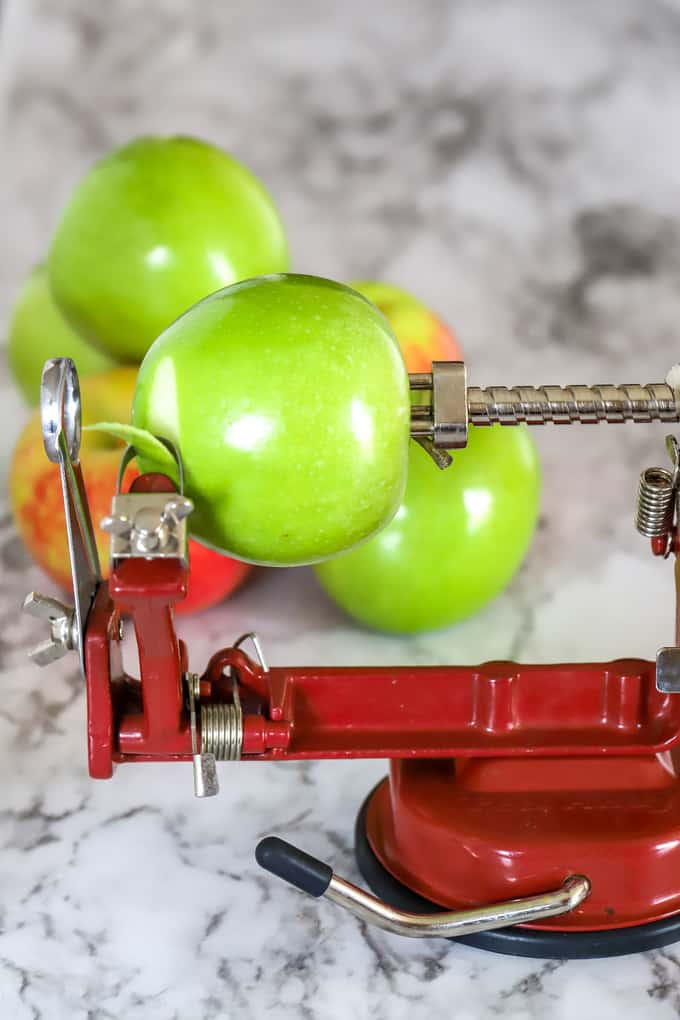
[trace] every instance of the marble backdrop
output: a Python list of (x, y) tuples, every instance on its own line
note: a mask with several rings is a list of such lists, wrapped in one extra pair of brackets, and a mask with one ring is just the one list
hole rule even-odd
[[(680, 242), (680, 3), (657, 0), (516, 0), (372, 0), (233, 0), (229, 2), (6, 0), (0, 16), (1, 210), (0, 317), (5, 324), (12, 297), (30, 264), (42, 257), (61, 206), (80, 175), (103, 151), (141, 132), (192, 132), (239, 153), (267, 182), (288, 223), (296, 268), (339, 278), (380, 277), (413, 289), (457, 327), (475, 384), (657, 381), (678, 357)], [(353, 879), (352, 827), (359, 800), (384, 771), (383, 762), (221, 766), (222, 797), (196, 802), (188, 766), (121, 767), (110, 783), (93, 783), (86, 777), (83, 688), (72, 657), (43, 672), (27, 663), (26, 651), (41, 635), (40, 625), (17, 612), (24, 592), (46, 584), (27, 560), (11, 527), (4, 485), (13, 441), (25, 415), (3, 367), (0, 371), (0, 692), (0, 1017), (15, 1020), (254, 1018), (445, 1018), (666, 1019), (680, 1015), (680, 955), (673, 949), (614, 961), (516, 961), (434, 941), (413, 943), (360, 925), (331, 905), (308, 900), (263, 875), (253, 862), (253, 845), (267, 831), (293, 838)], [(638, 471), (664, 459), (662, 428), (541, 430), (545, 488), (540, 530), (526, 565), (505, 595), (465, 625), (415, 638), (385, 637), (354, 627), (320, 596), (309, 570), (263, 573), (226, 605), (180, 626), (198, 670), (212, 650), (255, 627), (273, 664), (444, 663), (515, 657), (526, 662), (652, 654), (672, 636), (672, 570), (651, 558), (630, 524)]]

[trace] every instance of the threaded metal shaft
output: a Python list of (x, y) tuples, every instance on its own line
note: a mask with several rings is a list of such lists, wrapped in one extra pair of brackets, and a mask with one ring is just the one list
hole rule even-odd
[(612, 423), (625, 421), (644, 422), (658, 421), (673, 422), (680, 420), (680, 411), (672, 389), (666, 383), (642, 386), (637, 384), (584, 386), (578, 385), (563, 387), (556, 386), (507, 388), (503, 387), (482, 388), (470, 387), (467, 391), (469, 422), (478, 425), (489, 425), (497, 422), (503, 425), (548, 423), (567, 424), (577, 422), (586, 424), (604, 421)]
[[(466, 387), (467, 422), (479, 426), (498, 424), (509, 426), (521, 424), (536, 425), (552, 422), (558, 424), (611, 422), (680, 422), (680, 406), (671, 387), (665, 383), (644, 385), (635, 384), (586, 386), (582, 385), (532, 387)], [(414, 405), (412, 409), (412, 434), (417, 437), (436, 434), (436, 401), (431, 405)], [(433, 375), (421, 374), (411, 376), (411, 389), (420, 391), (431, 389), (433, 385)]]

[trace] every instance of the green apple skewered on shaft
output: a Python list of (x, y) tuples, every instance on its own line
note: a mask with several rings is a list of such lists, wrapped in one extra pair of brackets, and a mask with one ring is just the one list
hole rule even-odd
[[(318, 562), (356, 545), (386, 525), (400, 504), (406, 480), (410, 423), (409, 381), (399, 347), (386, 319), (368, 300), (346, 286), (312, 276), (275, 275), (242, 282), (202, 300), (169, 327), (151, 347), (140, 368), (133, 406), (133, 425), (174, 442), (185, 466), (186, 493), (196, 504), (189, 522), (194, 537), (229, 554), (251, 562), (281, 566)], [(145, 457), (144, 467), (165, 467)]]
[(89, 341), (120, 360), (139, 362), (157, 336), (192, 304), (220, 288), (257, 274), (283, 272), (288, 269), (287, 241), (277, 210), (263, 186), (245, 166), (213, 145), (189, 137), (143, 137), (112, 152), (93, 167), (76, 188), (58, 226), (48, 255), (50, 282), (56, 302), (72, 324)]

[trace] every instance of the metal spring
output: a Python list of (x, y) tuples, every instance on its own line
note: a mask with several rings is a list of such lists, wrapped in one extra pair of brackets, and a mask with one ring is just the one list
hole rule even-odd
[(235, 761), (241, 758), (243, 739), (243, 718), (240, 704), (203, 704), (200, 709), (201, 719), (201, 753), (211, 753), (218, 761)]
[(640, 534), (648, 538), (660, 537), (669, 534), (673, 528), (676, 496), (673, 473), (663, 468), (651, 467), (642, 472), (640, 477), (637, 496), (635, 519), (635, 525)]

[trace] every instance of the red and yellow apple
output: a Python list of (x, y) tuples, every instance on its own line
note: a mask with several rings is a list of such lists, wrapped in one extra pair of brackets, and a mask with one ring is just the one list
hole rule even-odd
[[(391, 523), (381, 532), (352, 551), (314, 567), (318, 580), (331, 598), (353, 618), (376, 629), (404, 633), (422, 631), (451, 624), (479, 610), (505, 587), (520, 565), (530, 543), (538, 515), (540, 490), (540, 471), (534, 443), (525, 428), (503, 429), (499, 426), (488, 429), (470, 429), (468, 449), (455, 452), (453, 465), (442, 472), (415, 442), (410, 444), (408, 480), (405, 495)], [(455, 337), (437, 317), (411, 295), (381, 283), (355, 283), (355, 287), (376, 304), (391, 323), (410, 371), (429, 371), (433, 360), (459, 360), (462, 356)]]
[[(72, 586), (66, 529), (59, 473), (56, 466), (47, 460), (43, 445), (39, 411), (35, 411), (18, 439), (10, 470), (10, 499), (16, 527), (32, 558), (57, 585), (68, 592)], [(122, 442), (99, 432), (83, 431), (81, 460), (100, 561), (104, 575), (108, 573), (109, 536), (99, 528), (98, 522), (110, 512), (122, 450)], [(190, 564), (188, 596), (175, 607), (181, 613), (196, 611), (221, 601), (241, 583), (252, 568), (248, 565), (221, 555), (190, 540), (189, 550)], [(121, 366), (82, 380), (83, 424), (87, 425), (103, 419), (129, 421), (138, 369), (130, 366)], [(128, 468), (123, 484), (126, 489), (138, 471), (135, 463)]]
[(188, 137), (143, 137), (121, 147), (100, 160), (80, 182), (64, 212), (50, 248), (48, 263), (52, 293), (65, 316), (84, 337), (121, 361), (139, 362), (158, 335), (195, 302), (222, 287), (259, 274), (287, 271), (288, 255), (285, 233), (273, 201), (259, 180), (236, 159), (213, 145)]
[(13, 376), (27, 403), (34, 405), (38, 404), (42, 369), (46, 359), (57, 357), (70, 357), (75, 361), (81, 378), (107, 369), (116, 363), (112, 357), (93, 347), (71, 328), (55, 305), (50, 290), (45, 265), (39, 265), (30, 274), (19, 293), (13, 308), (9, 326), (7, 353), (10, 368)]
[(393, 285), (376, 281), (355, 281), (348, 285), (361, 293), (380, 309), (388, 320), (399, 343), (408, 372), (430, 372), (432, 361), (462, 360), (462, 354), (456, 336), (443, 320), (413, 295)]

